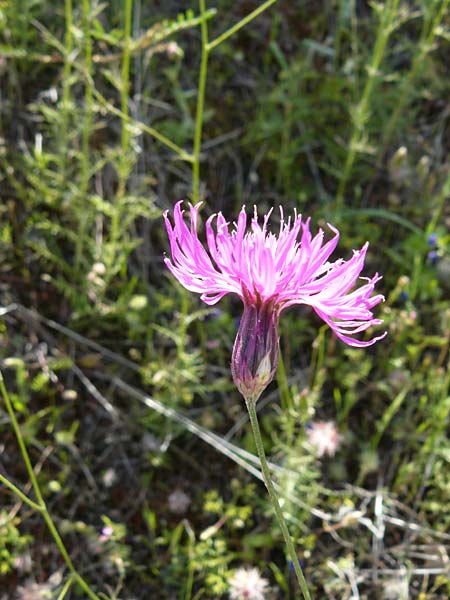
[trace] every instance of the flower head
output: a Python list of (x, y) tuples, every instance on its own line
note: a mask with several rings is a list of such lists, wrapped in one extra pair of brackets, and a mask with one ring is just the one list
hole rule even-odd
[(439, 256), (438, 252), (435, 250), (431, 250), (433, 251), (428, 252), (427, 258), (433, 266), (437, 263)]
[(436, 246), (438, 241), (438, 237), (437, 233), (433, 232), (428, 236), (427, 242), (430, 247), (434, 247)]
[(179, 514), (184, 514), (187, 510), (191, 502), (191, 498), (187, 494), (181, 490), (174, 490), (168, 497), (168, 503), (169, 509), (172, 513)]
[(259, 570), (255, 568), (248, 569), (244, 568), (238, 568), (229, 581), (229, 592), (231, 600), (264, 600), (265, 596), (268, 591), (268, 581), (261, 577)]
[(110, 526), (106, 526), (102, 528), (101, 536), (99, 537), (99, 541), (100, 543), (104, 543), (111, 539), (114, 533), (114, 529)]
[(310, 425), (307, 430), (308, 441), (315, 449), (318, 456), (321, 457), (325, 455), (333, 456), (338, 448), (341, 441), (341, 437), (335, 423), (332, 421), (317, 421)]
[[(297, 304), (308, 304), (330, 327), (340, 339), (349, 345), (362, 347), (371, 345), (385, 335), (362, 341), (352, 337), (383, 321), (373, 318), (372, 308), (385, 298), (379, 294), (373, 295), (375, 285), (380, 278), (378, 274), (366, 279), (360, 287), (356, 287), (364, 262), (368, 246), (368, 242), (348, 260), (328, 261), (339, 240), (339, 231), (329, 224), (333, 237), (325, 242), (322, 228), (313, 238), (310, 231), (310, 219), (303, 221), (301, 216), (296, 214), (285, 222), (282, 208), (278, 235), (268, 231), (268, 222), (272, 211), (265, 215), (261, 225), (256, 209), (248, 231), (245, 207), (242, 208), (232, 231), (221, 212), (206, 220), (206, 248), (200, 241), (197, 234), (199, 204), (190, 207), (190, 225), (185, 224), (181, 200), (173, 210), (173, 226), (166, 211), (164, 216), (171, 249), (172, 259), (165, 258), (165, 263), (172, 273), (186, 289), (199, 293), (206, 304), (213, 305), (228, 293), (236, 293), (244, 302), (244, 316), (242, 320), (233, 356), (246, 360), (246, 365), (236, 365), (232, 372), (244, 380), (246, 369), (255, 377), (263, 370), (267, 386), (276, 368), (277, 355), (272, 346), (277, 334), (278, 317), (285, 308)], [(268, 339), (266, 348), (256, 342), (261, 335)], [(242, 344), (247, 336), (250, 340), (245, 348)]]

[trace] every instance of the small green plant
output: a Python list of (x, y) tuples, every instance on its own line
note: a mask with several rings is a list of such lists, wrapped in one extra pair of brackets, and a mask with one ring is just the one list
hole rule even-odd
[(0, 575), (4, 576), (12, 571), (15, 567), (19, 558), (23, 555), (25, 550), (29, 547), (33, 540), (32, 535), (25, 535), (21, 534), (18, 528), (20, 524), (20, 518), (11, 516), (5, 509), (0, 512)]

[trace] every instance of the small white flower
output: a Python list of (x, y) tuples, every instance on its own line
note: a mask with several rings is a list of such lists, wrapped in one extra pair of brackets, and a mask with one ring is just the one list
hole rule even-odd
[(174, 490), (168, 497), (168, 501), (169, 509), (172, 513), (179, 514), (184, 514), (187, 510), (191, 502), (191, 498), (181, 490)]
[(52, 594), (51, 587), (47, 584), (42, 584), (32, 583), (25, 586), (21, 586), (17, 588), (18, 600), (51, 600)]
[(409, 597), (409, 591), (408, 580), (405, 572), (404, 574), (400, 568), (399, 574), (399, 578), (392, 578), (385, 581), (383, 585), (383, 590), (382, 595), (383, 599), (388, 600), (407, 600)]
[(308, 441), (315, 449), (318, 456), (321, 457), (325, 455), (333, 456), (338, 448), (341, 441), (341, 437), (334, 422), (335, 421), (318, 421), (311, 424), (307, 431)]
[(261, 577), (259, 570), (256, 568), (240, 568), (235, 571), (233, 575), (229, 580), (229, 594), (231, 600), (264, 600), (268, 591), (268, 581)]
[(14, 567), (20, 574), (29, 573), (32, 571), (33, 563), (30, 553), (27, 552), (22, 555), (18, 556), (14, 559)]
[(105, 487), (109, 488), (112, 487), (117, 480), (117, 474), (115, 470), (111, 468), (109, 468), (103, 473), (102, 477), (102, 481)]
[(172, 56), (183, 56), (183, 52), (179, 45), (175, 42), (172, 41), (167, 44), (166, 49), (167, 55), (171, 57)]

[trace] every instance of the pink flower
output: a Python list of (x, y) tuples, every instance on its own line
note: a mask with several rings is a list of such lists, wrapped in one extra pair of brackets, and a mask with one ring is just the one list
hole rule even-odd
[(112, 536), (114, 532), (114, 529), (110, 526), (106, 526), (102, 528), (102, 534), (99, 538), (99, 543), (104, 543), (108, 541)]
[[(172, 273), (186, 289), (199, 293), (206, 304), (213, 305), (228, 293), (236, 293), (244, 302), (244, 313), (237, 339), (242, 346), (233, 350), (233, 356), (242, 360), (234, 366), (233, 377), (240, 382), (246, 377), (256, 377), (264, 358), (265, 364), (258, 388), (269, 383), (276, 368), (277, 353), (273, 347), (273, 339), (278, 336), (277, 329), (278, 317), (285, 308), (297, 304), (308, 304), (330, 327), (341, 340), (351, 346), (368, 347), (386, 334), (364, 341), (351, 337), (383, 322), (373, 317), (372, 308), (385, 298), (381, 294), (373, 295), (375, 283), (381, 278), (376, 274), (362, 285), (356, 288), (368, 247), (368, 242), (348, 260), (339, 259), (334, 262), (327, 261), (338, 244), (339, 232), (333, 226), (327, 225), (334, 236), (324, 244), (324, 232), (320, 229), (313, 238), (310, 232), (310, 218), (305, 221), (296, 214), (285, 223), (282, 209), (278, 236), (266, 229), (272, 209), (259, 224), (256, 208), (248, 232), (245, 206), (241, 209), (237, 222), (230, 234), (229, 225), (221, 213), (211, 216), (206, 222), (206, 249), (200, 241), (197, 232), (199, 204), (190, 207), (190, 227), (184, 222), (181, 200), (175, 205), (172, 225), (166, 210), (164, 216), (173, 259), (165, 258), (165, 263)], [(270, 348), (261, 347), (261, 335), (269, 340)], [(261, 323), (264, 319), (268, 329), (265, 336)], [(244, 349), (241, 341), (250, 339), (250, 343)], [(248, 310), (258, 313), (255, 321), (255, 315), (245, 315)], [(267, 313), (273, 313), (273, 319), (267, 317)], [(254, 329), (259, 322), (259, 330)]]
[(321, 457), (325, 455), (333, 456), (338, 448), (341, 441), (341, 437), (334, 422), (332, 421), (317, 421), (310, 425), (307, 430), (308, 441), (315, 449), (318, 456)]
[(259, 570), (256, 568), (240, 568), (235, 571), (233, 575), (229, 580), (229, 593), (231, 600), (264, 600), (268, 591), (269, 582), (265, 579), (261, 577)]

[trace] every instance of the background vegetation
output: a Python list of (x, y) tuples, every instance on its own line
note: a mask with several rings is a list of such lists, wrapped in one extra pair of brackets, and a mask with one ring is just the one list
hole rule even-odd
[[(290, 310), (281, 321), (282, 364), (277, 381), (258, 403), (265, 439), (308, 582), (315, 598), (446, 599), (449, 595), (449, 395), (450, 283), (449, 55), (448, 0), (427, 0), (266, 2), (265, 11), (235, 32), (229, 30), (262, 4), (252, 0), (203, 2), (75, 1), (0, 1), (0, 305), (0, 353), (2, 370), (45, 502), (77, 569), (97, 593), (120, 599), (228, 597), (231, 573), (240, 566), (258, 567), (270, 584), (272, 598), (296, 597), (281, 539), (260, 483), (245, 408), (230, 379), (229, 362), (241, 306), (229, 297), (212, 310), (179, 287), (162, 264), (168, 245), (161, 215), (179, 199), (204, 200), (203, 217), (220, 210), (233, 222), (242, 203), (264, 212), (275, 205), (311, 216), (315, 227), (331, 222), (341, 229), (340, 251), (343, 256), (370, 240), (366, 276), (380, 271), (386, 303), (377, 311), (390, 335), (368, 351), (344, 347), (305, 306)], [(67, 567), (41, 516), (4, 485), (0, 489), (0, 598), (86, 598), (85, 592), (68, 577)], [(5, 404), (0, 404), (0, 473), (34, 498)], [(319, 420), (335, 420), (342, 439), (335, 456), (320, 457), (308, 440), (308, 426)]]

